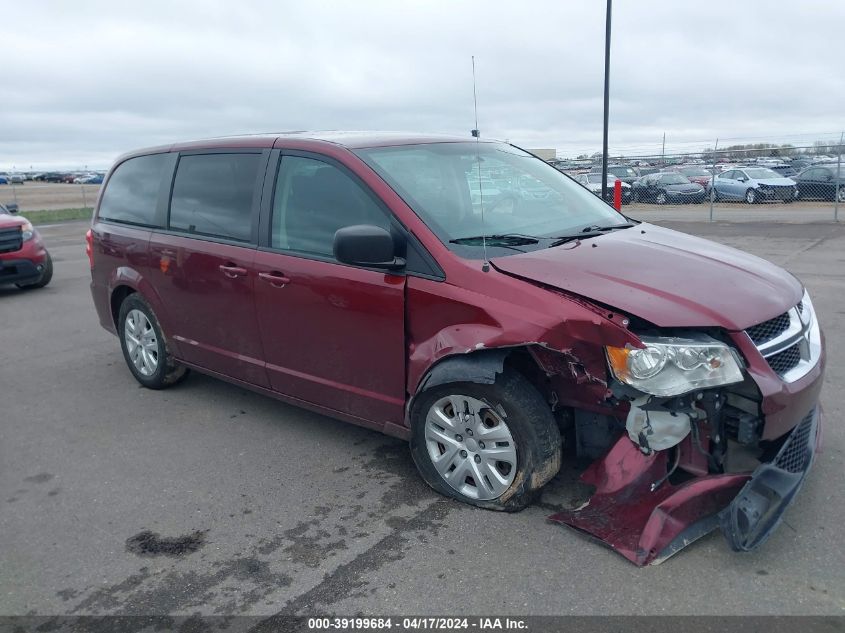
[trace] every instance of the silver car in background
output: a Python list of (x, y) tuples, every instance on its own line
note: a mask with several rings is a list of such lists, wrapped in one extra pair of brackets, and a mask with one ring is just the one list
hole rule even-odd
[(750, 205), (760, 201), (781, 200), (788, 203), (793, 201), (797, 198), (798, 192), (796, 182), (790, 178), (784, 177), (767, 167), (739, 167), (728, 170), (716, 175), (711, 184), (707, 189), (708, 197), (710, 193), (710, 186), (715, 188), (714, 200), (743, 200)]

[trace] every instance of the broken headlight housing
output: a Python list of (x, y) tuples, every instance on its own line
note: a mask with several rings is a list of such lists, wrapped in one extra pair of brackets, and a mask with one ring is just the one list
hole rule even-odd
[(726, 344), (704, 335), (688, 337), (658, 337), (644, 336), (640, 338), (645, 347), (641, 349), (632, 348), (606, 347), (608, 362), (613, 375), (620, 381), (642, 392), (657, 396), (677, 396), (698, 389), (742, 382), (743, 378), (739, 360), (734, 350)]

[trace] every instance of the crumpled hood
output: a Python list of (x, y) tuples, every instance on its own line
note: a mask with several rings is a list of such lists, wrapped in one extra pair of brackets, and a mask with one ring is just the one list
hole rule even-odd
[(585, 297), (647, 320), (661, 327), (721, 327), (731, 330), (742, 330), (783, 313), (801, 300), (802, 287), (798, 280), (785, 270), (758, 257), (706, 240), (646, 223), (620, 230), (601, 236), (528, 253), (491, 259), (492, 263), (499, 271)]

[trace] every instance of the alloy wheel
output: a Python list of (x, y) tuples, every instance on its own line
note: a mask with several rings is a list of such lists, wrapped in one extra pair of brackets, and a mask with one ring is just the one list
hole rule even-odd
[(124, 339), (129, 358), (140, 374), (148, 377), (154, 374), (158, 366), (158, 343), (155, 331), (150, 321), (144, 313), (137, 309), (133, 309), (126, 316), (124, 328)]
[(479, 500), (491, 500), (499, 497), (512, 485), (517, 469), (517, 454), (515, 442), (503, 415), (481, 400), (466, 395), (449, 395), (436, 401), (428, 411), (425, 423), (425, 438), (428, 455), (435, 469), (447, 484), (462, 495)]

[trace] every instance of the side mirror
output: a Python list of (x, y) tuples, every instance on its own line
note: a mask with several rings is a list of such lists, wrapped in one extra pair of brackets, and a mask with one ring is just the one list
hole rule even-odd
[(14, 214), (18, 213), (19, 208), (17, 203), (9, 203), (5, 205), (4, 205), (10, 214)]
[(396, 256), (394, 240), (390, 232), (383, 228), (372, 225), (354, 225), (339, 229), (334, 235), (333, 250), (335, 258), (340, 262), (353, 265), (393, 270), (403, 268), (406, 260)]

